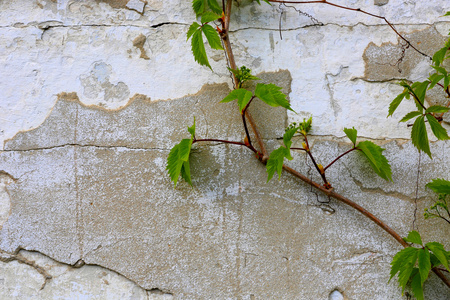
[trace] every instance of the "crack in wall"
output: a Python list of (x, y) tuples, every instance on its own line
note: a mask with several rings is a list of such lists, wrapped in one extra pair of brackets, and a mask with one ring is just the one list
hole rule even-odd
[(86, 144), (79, 144), (69, 143), (71, 144), (66, 144), (48, 147), (41, 147), (26, 149), (10, 149), (0, 150), (0, 152), (25, 152), (36, 151), (51, 150), (60, 148), (71, 147), (89, 148), (110, 149), (119, 149), (143, 151), (151, 151), (155, 150), (160, 151), (169, 151), (172, 149), (166, 148), (160, 148), (156, 147), (146, 148), (137, 147), (123, 146), (116, 146), (112, 145), (110, 146), (106, 146)]

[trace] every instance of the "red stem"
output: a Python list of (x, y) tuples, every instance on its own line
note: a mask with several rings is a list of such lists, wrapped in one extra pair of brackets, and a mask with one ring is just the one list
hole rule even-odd
[(355, 147), (347, 151), (340, 155), (324, 168), (324, 171), (332, 165), (341, 158), (347, 154), (355, 150), (357, 150), (357, 148)]

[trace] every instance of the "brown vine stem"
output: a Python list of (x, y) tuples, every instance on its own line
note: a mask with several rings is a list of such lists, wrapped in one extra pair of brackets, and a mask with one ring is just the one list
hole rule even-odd
[(396, 30), (392, 23), (391, 23), (384, 17), (374, 14), (368, 12), (360, 9), (361, 8), (352, 8), (344, 6), (339, 5), (325, 0), (305, 1), (293, 1), (273, 0), (269, 0), (269, 2), (288, 4), (325, 4), (343, 9), (353, 11), (359, 12), (370, 16), (384, 20), (387, 25), (403, 40), (407, 43), (407, 45), (416, 51), (420, 54), (430, 59), (430, 60), (433, 58), (419, 50), (415, 47), (405, 38)]
[[(295, 170), (283, 164), (283, 169), (295, 176), (304, 182), (316, 188), (328, 196), (344, 203), (355, 209), (371, 220), (389, 234), (405, 248), (411, 246), (403, 240), (401, 236), (386, 224), (364, 208), (347, 198), (337, 193), (335, 193), (333, 189), (327, 189), (319, 184), (311, 180), (307, 177)], [(229, 26), (232, 2), (232, 0), (227, 0), (226, 5), (224, 28), (226, 30), (222, 38), (226, 45), (225, 49), (228, 57), (231, 68), (237, 69), (229, 38)], [(263, 157), (259, 157), (260, 161), (265, 164), (269, 156), (265, 147), (264, 143), (257, 126), (248, 111), (245, 113), (253, 130), (257, 141), (261, 148), (261, 152), (263, 153)], [(444, 274), (435, 267), (431, 270), (450, 288), (450, 280), (446, 278)], [(307, 1), (310, 3), (329, 3), (325, 1)], [(294, 3), (292, 2), (269, 0), (271, 2)]]

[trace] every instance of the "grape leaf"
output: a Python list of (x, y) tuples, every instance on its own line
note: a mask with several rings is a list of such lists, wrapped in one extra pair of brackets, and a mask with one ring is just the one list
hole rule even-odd
[(216, 0), (207, 0), (208, 5), (211, 10), (215, 13), (218, 14), (222, 14), (222, 8), (221, 8)]
[(344, 130), (343, 130), (347, 137), (350, 139), (354, 146), (356, 145), (357, 131), (354, 127), (352, 128), (344, 128)]
[(292, 142), (291, 140), (299, 128), (300, 127), (291, 127), (286, 130), (284, 135), (283, 136), (283, 140), (284, 144), (287, 149), (291, 149), (290, 148), (292, 144)]
[(432, 251), (435, 256), (437, 257), (441, 264), (445, 266), (446, 269), (450, 272), (449, 264), (447, 256), (447, 253), (444, 248), (443, 245), (437, 242), (430, 242), (425, 245), (426, 249), (427, 248), (431, 251)]
[(204, 13), (205, 9), (205, 0), (193, 0), (192, 7), (195, 13), (196, 13), (196, 17), (198, 17)]
[(419, 249), (418, 252), (418, 264), (420, 275), (420, 283), (422, 287), (424, 285), (423, 284), (428, 277), (429, 273), (431, 269), (430, 252), (426, 249)]
[(437, 178), (437, 179), (432, 180), (432, 182), (428, 183), (426, 186), (435, 192), (439, 194), (450, 194), (450, 181), (449, 181), (442, 179)]
[[(430, 83), (431, 82), (427, 80), (423, 82), (415, 82), (411, 87), (414, 91), (414, 93), (417, 98), (415, 102), (416, 105), (419, 111), (423, 111), (423, 107), (419, 104), (423, 105), (426, 93), (428, 86)], [(417, 103), (418, 100), (421, 103)]]
[(436, 105), (428, 108), (425, 112), (428, 113), (444, 113), (449, 111), (450, 109), (449, 107), (442, 106)]
[(411, 247), (407, 247), (398, 252), (394, 257), (392, 263), (391, 261), (391, 266), (390, 277), (389, 281), (408, 263), (408, 259), (414, 256), (417, 252), (417, 248)]
[(207, 24), (205, 25), (203, 25), (202, 30), (206, 37), (211, 48), (214, 49), (219, 50), (223, 50), (221, 43), (221, 40), (218, 33), (211, 25)]
[(359, 143), (356, 147), (359, 151), (360, 149), (364, 155), (365, 155), (373, 169), (381, 178), (392, 181), (392, 173), (391, 168), (388, 161), (382, 153), (386, 149), (384, 149), (370, 141), (364, 141)]
[(405, 122), (417, 116), (422, 115), (422, 113), (418, 111), (412, 111), (414, 112), (410, 112), (403, 117), (399, 122)]
[(211, 69), (212, 69), (207, 58), (207, 57), (203, 40), (202, 31), (198, 30), (192, 35), (191, 43), (192, 49), (192, 53), (193, 51), (195, 61), (196, 61), (201, 65), (207, 66)]
[(189, 39), (195, 32), (200, 26), (197, 22), (195, 22), (191, 24), (188, 30), (187, 35), (187, 40), (189, 40)]
[(428, 135), (426, 129), (424, 120), (424, 116), (419, 116), (415, 121), (412, 128), (411, 133), (411, 137), (413, 145), (420, 151), (422, 151), (426, 153), (430, 158), (432, 158), (429, 146)]
[(411, 276), (412, 277), (411, 286), (413, 293), (417, 300), (424, 300), (423, 289), (423, 284), (421, 281), (421, 274), (417, 268), (414, 268), (412, 273)]
[(409, 232), (408, 237), (402, 239), (404, 240), (404, 241), (417, 244), (420, 245), (422, 245), (422, 241), (420, 235), (416, 230)]
[(222, 17), (222, 16), (210, 11), (207, 11), (203, 13), (201, 17), (201, 22), (202, 24), (214, 21)]
[(274, 84), (268, 84), (258, 83), (255, 90), (255, 96), (267, 104), (274, 107), (282, 106), (283, 107), (294, 112), (295, 112), (290, 106), (285, 94), (280, 91), (282, 87), (279, 87)]
[(447, 133), (446, 129), (442, 127), (442, 125), (438, 122), (434, 116), (430, 114), (426, 114), (426, 117), (428, 121), (434, 135), (440, 140), (446, 140), (450, 139), (450, 138)]
[(243, 111), (243, 110), (249, 102), (253, 96), (251, 92), (245, 89), (241, 88), (242, 89), (236, 89), (232, 91), (221, 101), (219, 102), (224, 103), (230, 102), (237, 99), (238, 101), (239, 110), (242, 115)]

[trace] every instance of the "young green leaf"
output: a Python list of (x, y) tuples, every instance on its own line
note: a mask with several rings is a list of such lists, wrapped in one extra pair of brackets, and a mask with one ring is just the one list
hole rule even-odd
[(207, 11), (203, 13), (201, 17), (201, 22), (202, 24), (214, 21), (222, 17), (221, 16), (221, 15), (215, 13), (211, 11)]
[(196, 17), (198, 17), (204, 13), (205, 9), (205, 0), (193, 0), (192, 7), (195, 13), (196, 13)]
[(294, 110), (290, 106), (285, 94), (280, 91), (282, 87), (279, 87), (274, 84), (268, 84), (258, 83), (255, 90), (255, 96), (267, 104), (274, 107), (282, 106), (283, 107), (294, 112)]
[(289, 127), (291, 128), (287, 128), (284, 135), (283, 136), (283, 140), (284, 144), (287, 149), (291, 149), (290, 148), (292, 144), (292, 141), (291, 141), (293, 137), (299, 128), (300, 127)]
[(382, 153), (386, 149), (384, 149), (370, 141), (364, 141), (359, 143), (356, 147), (359, 150), (365, 155), (373, 169), (381, 178), (392, 181), (392, 173), (391, 168), (388, 161)]
[(426, 153), (430, 158), (432, 158), (429, 146), (428, 136), (425, 125), (424, 116), (419, 116), (416, 120), (413, 125), (411, 132), (411, 137), (413, 145), (420, 151), (422, 151)]
[(422, 241), (420, 235), (416, 230), (409, 232), (408, 237), (404, 238), (403, 239), (407, 242), (413, 243), (415, 244), (422, 245)]
[(196, 22), (195, 22), (191, 24), (188, 30), (187, 35), (187, 40), (189, 40), (189, 39), (196, 31), (201, 26)]
[(450, 109), (449, 107), (442, 106), (436, 105), (428, 108), (425, 112), (428, 113), (445, 113), (449, 111)]
[(441, 75), (437, 73), (433, 73), (429, 78), (430, 82), (430, 87), (429, 85), (428, 89), (432, 89), (438, 82), (444, 78), (444, 75)]
[[(430, 83), (431, 82), (427, 80), (423, 82), (416, 82), (410, 87), (412, 87), (417, 98), (416, 101), (419, 100), (422, 105), (423, 105), (426, 93), (428, 86)], [(421, 105), (417, 103), (416, 104), (417, 108), (418, 106), (419, 111), (422, 111), (423, 109)]]
[(430, 188), (430, 189), (439, 194), (450, 194), (450, 181), (449, 181), (442, 179), (436, 178), (438, 179), (435, 179), (431, 182), (426, 185), (426, 187)]
[(202, 30), (206, 37), (211, 48), (214, 49), (219, 50), (223, 50), (221, 43), (220, 37), (218, 33), (211, 25), (207, 24), (205, 25), (203, 25)]
[(426, 249), (419, 249), (418, 252), (418, 264), (420, 275), (420, 280), (421, 286), (423, 286), (423, 284), (428, 277), (429, 273), (431, 269), (430, 252)]
[(427, 248), (431, 251), (432, 251), (435, 256), (437, 257), (441, 264), (445, 266), (445, 267), (450, 273), (449, 263), (448, 256), (447, 258), (447, 253), (444, 248), (443, 245), (437, 242), (430, 242), (425, 245), (426, 249)]
[(202, 31), (198, 30), (192, 35), (191, 43), (192, 49), (192, 53), (193, 51), (195, 61), (196, 61), (201, 65), (207, 66), (211, 69), (212, 69), (207, 58), (207, 57), (203, 40)]
[(210, 9), (215, 13), (221, 15), (223, 11), (222, 10), (222, 9), (216, 0), (207, 0), (207, 3)]
[(417, 268), (414, 268), (412, 273), (411, 276), (412, 280), (411, 282), (411, 286), (413, 293), (417, 300), (424, 300), (423, 289), (423, 284), (421, 280), (421, 274)]
[(397, 96), (390, 104), (389, 108), (389, 112), (388, 117), (392, 115), (395, 111), (404, 98), (408, 95), (409, 95), (407, 90)]
[(284, 158), (287, 158), (288, 160), (292, 160), (292, 158), (290, 154), (290, 150), (282, 146), (277, 149), (273, 151), (272, 151), (270, 155), (266, 165), (266, 170), (268, 174), (268, 176), (267, 183), (272, 178), (276, 170), (279, 176), (279, 180), (281, 177), (282, 169)]
[(442, 48), (436, 52), (433, 56), (432, 61), (435, 65), (435, 66), (439, 67), (445, 59), (446, 52), (447, 52), (450, 46), (449, 44), (450, 40), (448, 40), (443, 48)]
[(411, 112), (405, 115), (399, 122), (405, 122), (417, 116), (422, 115), (422, 113), (418, 111), (414, 111), (412, 112)]
[(411, 247), (407, 247), (398, 252), (394, 257), (392, 263), (391, 261), (391, 266), (390, 277), (389, 282), (401, 269), (405, 267), (405, 266), (411, 258), (412, 257), (417, 254), (417, 248)]
[(191, 139), (193, 139), (195, 136), (195, 116), (194, 118), (194, 122), (192, 126), (190, 127), (188, 127), (188, 131), (191, 135)]
[(347, 137), (350, 139), (354, 146), (356, 146), (357, 131), (354, 127), (350, 129), (348, 128), (344, 128), (344, 130), (343, 130)]
[(426, 117), (428, 121), (434, 135), (440, 140), (446, 140), (450, 139), (450, 138), (447, 133), (446, 129), (442, 127), (442, 125), (438, 122), (434, 116), (430, 114), (426, 114)]
[(447, 11), (449, 12), (445, 12), (447, 13), (442, 16), (450, 16), (450, 11)]
[(242, 114), (244, 109), (251, 99), (253, 95), (250, 91), (240, 88), (242, 89), (236, 89), (232, 91), (221, 101), (219, 102), (224, 103), (230, 102), (237, 99), (240, 113)]

